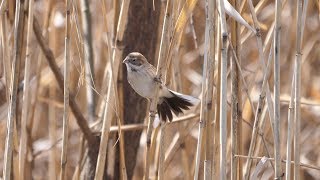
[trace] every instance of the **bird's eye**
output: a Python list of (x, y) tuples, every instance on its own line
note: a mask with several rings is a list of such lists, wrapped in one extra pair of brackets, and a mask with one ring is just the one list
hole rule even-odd
[(137, 60), (135, 59), (131, 60), (134, 62)]

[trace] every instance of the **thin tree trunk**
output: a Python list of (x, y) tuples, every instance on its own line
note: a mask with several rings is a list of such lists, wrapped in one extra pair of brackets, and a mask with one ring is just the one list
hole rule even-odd
[[(123, 38), (127, 23), (128, 17), (128, 11), (130, 3), (130, 0), (122, 2), (121, 7), (117, 29), (116, 38), (116, 42), (120, 42), (112, 49), (112, 53), (110, 56), (109, 79), (108, 77), (108, 89), (106, 103), (104, 110), (103, 120), (99, 152), (97, 159), (95, 175), (94, 179), (99, 180), (103, 178), (105, 170), (105, 164), (109, 135), (109, 131), (113, 118), (116, 112), (116, 118), (119, 119), (118, 113), (119, 105), (118, 101), (119, 97), (116, 96), (117, 92), (116, 86), (115, 82), (118, 76), (119, 70), (120, 65), (121, 67), (121, 57), (123, 53), (123, 49), (121, 46), (121, 42), (123, 42)], [(123, 145), (122, 142), (119, 144)], [(121, 135), (120, 140), (122, 140)], [(93, 179), (93, 177), (90, 178)], [(126, 178), (126, 173), (125, 176)]]
[[(50, 69), (52, 70), (55, 77), (61, 90), (64, 88), (64, 84), (63, 77), (61, 73), (57, 64), (56, 64), (54, 56), (52, 51), (49, 47), (44, 38), (42, 34), (42, 31), (36, 17), (34, 17), (33, 26), (34, 31), (39, 45), (40, 45), (41, 49), (45, 56), (49, 65)], [(75, 100), (75, 96), (72, 94), (70, 94), (70, 107), (80, 128), (83, 133), (85, 138), (91, 146), (97, 143), (97, 139), (95, 138), (88, 125), (88, 124), (81, 111)]]
[(62, 129), (63, 127), (62, 136), (62, 144), (60, 168), (60, 180), (62, 180), (66, 179), (66, 169), (67, 161), (68, 139), (69, 129), (68, 131), (69, 125), (69, 99), (70, 91), (69, 93), (70, 73), (70, 32), (71, 24), (70, 20), (71, 10), (71, 4), (70, 0), (66, 0), (66, 14), (65, 33), (65, 37), (64, 68), (64, 98), (63, 118), (63, 122)]
[(88, 120), (92, 122), (93, 120), (94, 122), (95, 112), (95, 98), (93, 89), (94, 85), (94, 65), (93, 61), (94, 55), (93, 57), (92, 37), (92, 33), (91, 26), (92, 28), (91, 19), (91, 15), (89, 7), (89, 3), (88, 0), (81, 0), (82, 23), (83, 34), (84, 38), (83, 37), (84, 43), (84, 55), (86, 80), (87, 106)]
[(221, 28), (221, 32), (220, 36), (222, 41), (221, 56), (221, 80), (220, 91), (221, 93), (219, 99), (220, 97), (220, 180), (224, 180), (227, 178), (226, 175), (226, 169), (227, 161), (226, 157), (227, 137), (227, 87), (227, 60), (228, 62), (227, 55), (227, 39), (228, 39), (226, 22), (225, 15), (224, 4), (222, 0), (220, 0), (219, 3), (218, 10), (219, 8), (220, 18)]
[(8, 114), (7, 127), (7, 132), (4, 157), (4, 162), (3, 175), (4, 179), (9, 180), (11, 176), (12, 172), (11, 172), (13, 156), (14, 144), (14, 138), (15, 134), (14, 134), (16, 115), (17, 99), (18, 85), (18, 81), (20, 74), (20, 68), (22, 45), (23, 41), (24, 19), (25, 15), (24, 14), (24, 6), (25, 0), (17, 0), (16, 3), (16, 8), (14, 36), (14, 47), (13, 51), (12, 70), (11, 82), (10, 87), (11, 91)]
[(29, 0), (29, 9), (28, 16), (29, 16), (28, 20), (27, 39), (26, 55), (25, 64), (25, 68), (23, 96), (23, 104), (22, 108), (21, 127), (20, 143), (19, 152), (19, 178), (20, 180), (25, 178), (25, 172), (24, 174), (26, 156), (27, 152), (27, 123), (29, 112), (29, 101), (30, 97), (29, 90), (30, 79), (31, 53), (31, 41), (33, 20), (33, 5), (34, 1), (33, 0)]
[(299, 180), (300, 178), (300, 153), (301, 149), (300, 146), (301, 116), (301, 111), (300, 106), (301, 102), (301, 68), (302, 62), (301, 64), (302, 56), (302, 44), (304, 28), (304, 24), (307, 11), (306, 11), (308, 0), (305, 0), (303, 5), (302, 0), (298, 0), (300, 1), (297, 1), (297, 17), (296, 44), (296, 55), (295, 64), (294, 77), (295, 85), (294, 89), (295, 95), (294, 100), (295, 98), (294, 105), (294, 125), (295, 123), (294, 132), (294, 164), (295, 162), (294, 171), (294, 180)]
[(6, 0), (2, 0), (1, 4), (0, 15), (1, 27), (0, 34), (1, 32), (2, 56), (2, 60), (5, 78), (6, 86), (6, 99), (9, 103), (9, 99), (10, 93), (9, 94), (10, 79), (11, 72), (10, 65), (10, 61), (11, 63), (10, 56), (8, 51), (8, 47), (7, 32), (7, 12), (4, 10), (8, 7), (7, 6)]
[(275, 10), (275, 22), (274, 43), (274, 143), (275, 165), (275, 179), (282, 179), (281, 160), (280, 138), (280, 128), (281, 130), (280, 123), (280, 59), (280, 44), (281, 16), (281, 10), (282, 8), (281, 3), (282, 5), (281, 0), (276, 0), (275, 5), (276, 3)]
[[(242, 154), (241, 148), (242, 142), (241, 143), (242, 129), (242, 104), (241, 87), (240, 70), (241, 69), (237, 68), (236, 59), (233, 55), (232, 57), (231, 64), (231, 68), (232, 102), (231, 109), (232, 113), (231, 134), (231, 142), (232, 140), (231, 147), (232, 151), (231, 164), (231, 179), (233, 180), (242, 179), (242, 164), (241, 159), (233, 156), (237, 154)], [(239, 24), (235, 21), (233, 21), (231, 27), (231, 37), (232, 45), (234, 48), (236, 53), (236, 57), (240, 59), (240, 28)], [(240, 5), (240, 1), (236, 0), (232, 0), (231, 2), (234, 7), (239, 11)]]
[[(94, 174), (97, 160), (97, 156), (99, 149), (99, 142), (98, 140), (92, 132), (89, 127), (87, 122), (79, 108), (75, 100), (75, 96), (71, 93), (70, 94), (69, 101), (70, 109), (72, 110), (73, 114), (74, 115), (78, 125), (83, 133), (84, 137), (87, 141), (88, 145), (88, 157), (87, 161), (89, 165), (88, 167), (87, 165), (87, 173), (88, 177), (94, 177)], [(39, 24), (37, 20), (38, 19), (34, 17), (33, 26), (34, 32), (41, 49), (44, 54), (51, 69), (52, 70), (55, 77), (61, 90), (64, 89), (64, 83), (62, 74), (61, 74), (57, 64), (56, 64), (54, 56), (52, 50), (49, 48), (47, 43), (46, 43), (42, 34), (42, 31)]]
[[(151, 64), (155, 64), (155, 56), (158, 33), (153, 30), (158, 29), (159, 21), (160, 7), (161, 1), (155, 1), (155, 11), (152, 10), (153, 2), (149, 0), (131, 0), (128, 13), (128, 20), (127, 29), (125, 30), (123, 42), (125, 42), (124, 49), (122, 57), (125, 58), (130, 52), (135, 51), (142, 53), (148, 60)], [(123, 98), (124, 106), (123, 115), (125, 124), (139, 123), (143, 123), (146, 114), (147, 104), (146, 100), (136, 94), (127, 81), (127, 73), (124, 65), (122, 70), (123, 76)], [(136, 157), (141, 135), (141, 131), (133, 131), (129, 132), (124, 132), (125, 142), (125, 147), (127, 175), (128, 179), (132, 179), (133, 174), (136, 163)], [(117, 158), (114, 178), (118, 180), (119, 174), (119, 158)]]

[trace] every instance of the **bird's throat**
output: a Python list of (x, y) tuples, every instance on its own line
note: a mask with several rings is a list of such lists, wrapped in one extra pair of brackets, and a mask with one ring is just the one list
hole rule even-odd
[(131, 71), (133, 72), (137, 72), (137, 69), (136, 69), (132, 67), (130, 67)]

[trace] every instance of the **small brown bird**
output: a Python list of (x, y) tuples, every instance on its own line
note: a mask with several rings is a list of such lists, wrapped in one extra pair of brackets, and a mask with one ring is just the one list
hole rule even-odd
[[(125, 63), (127, 68), (127, 78), (129, 83), (136, 92), (141, 96), (145, 98), (150, 99), (154, 98), (155, 94), (155, 89), (157, 84), (156, 75), (156, 70), (154, 66), (150, 64), (144, 56), (140, 53), (136, 52), (132, 52), (122, 61)], [(196, 98), (173, 91), (169, 89), (161, 82), (161, 86), (159, 90), (159, 98), (157, 106), (157, 111), (161, 120), (166, 121), (167, 117), (170, 122), (173, 118), (172, 111), (176, 116), (184, 111), (181, 110), (188, 110), (190, 106), (195, 105), (199, 100)]]

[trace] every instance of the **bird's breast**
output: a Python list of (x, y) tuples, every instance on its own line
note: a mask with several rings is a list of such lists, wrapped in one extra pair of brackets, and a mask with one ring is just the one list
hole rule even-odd
[(146, 73), (144, 73), (140, 71), (132, 71), (128, 73), (128, 81), (134, 90), (141, 96), (145, 98), (151, 98), (154, 96), (155, 90), (155, 85), (156, 85), (152, 77)]

